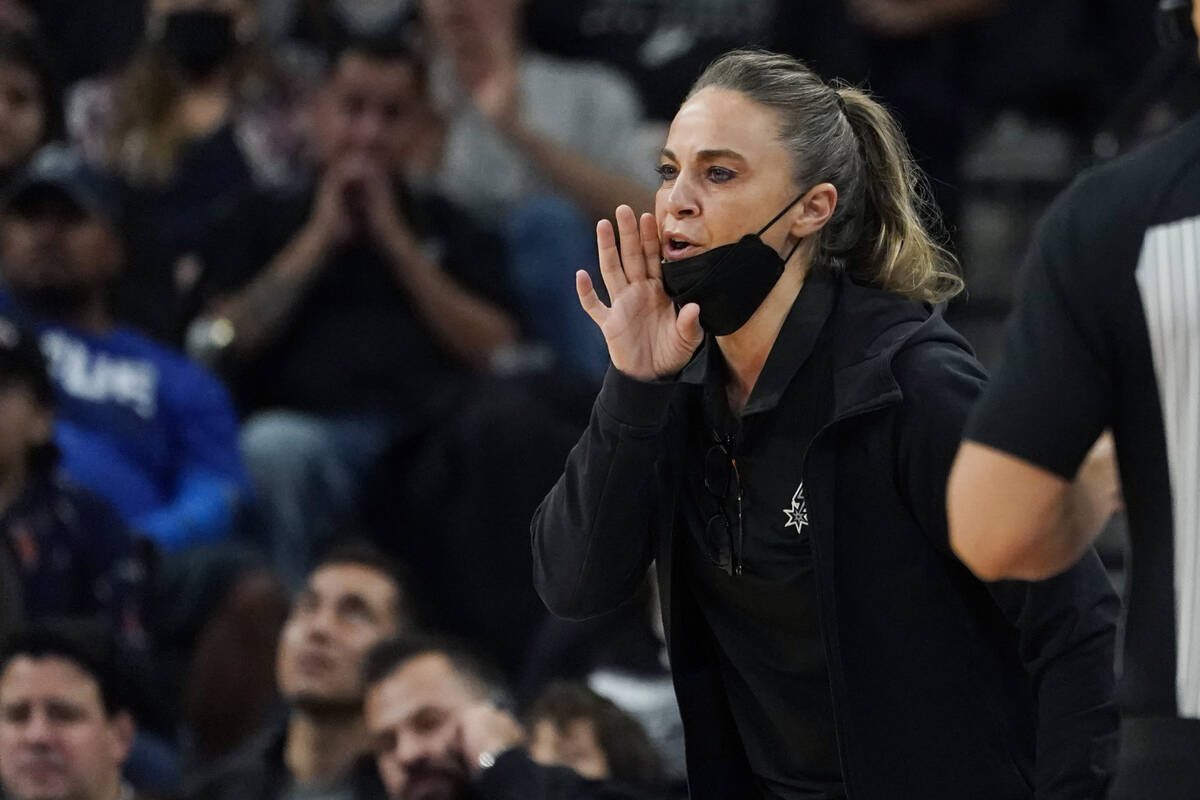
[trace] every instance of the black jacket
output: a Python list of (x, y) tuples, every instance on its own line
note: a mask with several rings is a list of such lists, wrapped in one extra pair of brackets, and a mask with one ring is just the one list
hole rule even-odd
[[(184, 800), (274, 800), (281, 798), (292, 782), (284, 758), (287, 736), (286, 719), (270, 725), (246, 744), (191, 780), (181, 794)], [(355, 800), (387, 800), (387, 795), (379, 776), (373, 758), (364, 755), (354, 764), (348, 777)]]
[[(969, 409), (986, 380), (967, 343), (928, 306), (834, 278), (834, 300), (818, 344), (828, 366), (821, 379), (832, 382), (819, 432), (801, 459), (821, 615), (844, 780), (851, 800), (1099, 797), (1109, 779), (1117, 729), (1112, 665), (1118, 601), (1094, 553), (1050, 582), (981, 584), (954, 558), (948, 547), (944, 486)], [(689, 592), (672, 591), (673, 538), (687, 393), (702, 390), (688, 381), (701, 353), (677, 381), (643, 383), (611, 369), (594, 406), (588, 428), (568, 459), (565, 472), (536, 512), (532, 526), (536, 586), (547, 606), (561, 617), (586, 618), (611, 610), (633, 594), (652, 559), (656, 559), (675, 685), (685, 725), (691, 797), (727, 800), (748, 795), (748, 767), (702, 627)], [(771, 413), (788, 414), (785, 393)]]
[[(533, 762), (522, 749), (513, 749), (500, 755), (491, 769), (485, 771), (464, 791), (463, 800), (637, 800), (637, 796), (611, 783), (586, 779), (566, 768), (542, 766)], [(271, 726), (244, 747), (198, 777), (182, 793), (184, 800), (275, 800), (282, 797), (291, 784), (283, 758), (286, 741), (286, 726)], [(388, 800), (373, 757), (363, 755), (353, 767), (349, 779), (355, 800)]]

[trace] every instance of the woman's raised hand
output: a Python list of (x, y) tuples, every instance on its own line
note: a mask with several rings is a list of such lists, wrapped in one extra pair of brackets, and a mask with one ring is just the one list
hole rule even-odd
[(685, 366), (703, 339), (703, 333), (699, 323), (699, 307), (694, 303), (687, 304), (677, 313), (662, 284), (657, 225), (653, 214), (643, 214), (639, 222), (630, 206), (622, 205), (616, 209), (617, 235), (608, 219), (597, 223), (597, 241), (600, 271), (611, 300), (611, 306), (605, 306), (598, 296), (587, 273), (581, 270), (576, 275), (576, 288), (583, 308), (600, 328), (605, 338), (613, 366), (633, 378), (647, 381), (677, 373)]

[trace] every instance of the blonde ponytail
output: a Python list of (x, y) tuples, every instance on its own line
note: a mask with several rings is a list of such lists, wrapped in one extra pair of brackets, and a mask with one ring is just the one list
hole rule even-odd
[(859, 143), (863, 175), (864, 224), (859, 239), (852, 248), (852, 270), (864, 269), (866, 282), (911, 298), (938, 302), (949, 299), (963, 290), (963, 283), (955, 258), (928, 229), (939, 219), (925, 177), (914, 162), (900, 128), (890, 113), (863, 91), (848, 87), (836, 89), (848, 121)]

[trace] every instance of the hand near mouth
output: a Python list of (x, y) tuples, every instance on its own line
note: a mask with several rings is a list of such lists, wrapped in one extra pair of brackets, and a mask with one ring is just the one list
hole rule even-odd
[(687, 363), (704, 337), (699, 322), (699, 307), (691, 302), (677, 312), (662, 286), (658, 230), (653, 214), (643, 214), (639, 222), (630, 206), (622, 205), (616, 209), (617, 232), (607, 219), (597, 223), (597, 240), (600, 271), (611, 300), (611, 306), (605, 306), (599, 298), (587, 273), (581, 270), (576, 275), (576, 286), (583, 308), (600, 328), (606, 340), (613, 366), (634, 379), (647, 381), (678, 373)]

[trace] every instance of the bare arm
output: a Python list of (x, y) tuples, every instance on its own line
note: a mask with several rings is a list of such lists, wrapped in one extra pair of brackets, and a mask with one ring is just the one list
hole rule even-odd
[(1092, 448), (1074, 481), (1067, 481), (1051, 472), (1009, 454), (972, 441), (963, 442), (951, 472), (946, 493), (951, 546), (958, 557), (980, 578), (990, 581), (1005, 579), (1042, 580), (1068, 569), (1081, 557), (1113, 512), (1121, 507), (1120, 490), (1111, 437), (1105, 434)]
[(599, 218), (610, 216), (613, 209), (623, 204), (631, 206), (637, 212), (652, 211), (654, 199), (651, 190), (625, 175), (598, 164), (592, 159), (544, 136), (531, 128), (525, 119), (520, 106), (518, 76), (515, 58), (510, 54), (494, 57), (482, 78), (477, 79), (472, 92), (473, 101), (481, 113), (492, 122), (496, 129), (518, 148), (543, 172), (545, 177), (567, 195), (589, 215)]
[(286, 328), (328, 253), (329, 244), (321, 232), (306, 225), (270, 263), (264, 271), (240, 292), (216, 303), (212, 316), (228, 319), (236, 334), (230, 346), (230, 355), (236, 360), (251, 359), (275, 340)]
[(456, 358), (470, 367), (484, 367), (497, 349), (517, 342), (517, 323), (490, 303), (466, 291), (427, 257), (396, 207), (386, 170), (355, 156), (331, 167), (322, 181), (310, 220), (258, 276), (243, 290), (217, 303), (211, 316), (227, 318), (236, 333), (229, 349), (234, 359), (249, 360), (284, 333), (332, 248), (347, 238), (355, 227), (347, 208), (346, 189), (352, 186), (362, 191), (365, 231), (388, 257), (399, 285), (411, 296), (417, 314), (439, 343)]
[(518, 326), (511, 317), (487, 301), (463, 288), (426, 256), (413, 236), (408, 231), (396, 231), (382, 244), (391, 261), (397, 280), (413, 300), (413, 307), (439, 343), (459, 361), (473, 368), (485, 368), (497, 350), (515, 344), (518, 339)]
[(256, 278), (240, 291), (217, 301), (210, 316), (227, 318), (235, 332), (228, 354), (235, 360), (249, 360), (284, 332), (332, 248), (349, 236), (353, 227), (346, 205), (346, 190), (362, 167), (349, 159), (329, 166), (318, 187), (311, 214), (307, 222)]
[(486, 367), (497, 350), (516, 344), (519, 332), (516, 322), (505, 312), (464, 288), (426, 255), (404, 217), (395, 204), (391, 186), (380, 170), (368, 170), (361, 178), (365, 196), (367, 222), (372, 236), (388, 258), (397, 281), (411, 299), (415, 312), (445, 350), (465, 365), (474, 368)]
[(505, 131), (508, 136), (545, 174), (551, 181), (583, 208), (586, 213), (597, 218), (609, 215), (612, 209), (623, 204), (629, 205), (638, 212), (654, 210), (653, 192), (632, 179), (596, 164), (586, 157), (548, 139), (530, 128), (520, 120)]

